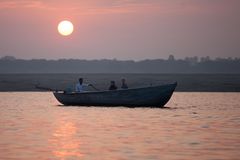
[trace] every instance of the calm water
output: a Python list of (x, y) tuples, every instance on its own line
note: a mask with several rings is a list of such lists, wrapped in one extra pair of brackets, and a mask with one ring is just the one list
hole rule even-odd
[(179, 92), (175, 93), (165, 109), (133, 108), (135, 109), (120, 107), (121, 108), (73, 107), (66, 107), (60, 106), (51, 93), (25, 92), (14, 92), (12, 93), (0, 93), (0, 159), (19, 159), (30, 160), (34, 159), (69, 160), (81, 159), (88, 160), (104, 159), (104, 160), (161, 159), (227, 159), (240, 159), (240, 93), (183, 93)]

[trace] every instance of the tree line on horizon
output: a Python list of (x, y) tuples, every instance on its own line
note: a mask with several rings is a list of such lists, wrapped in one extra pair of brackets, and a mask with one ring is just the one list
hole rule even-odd
[(28, 60), (22, 59), (18, 59), (12, 56), (5, 56), (0, 58), (0, 73), (240, 73), (240, 58), (220, 58), (212, 59), (208, 56), (199, 58), (197, 56), (191, 57), (187, 57), (184, 59), (175, 59), (174, 55), (169, 55), (168, 59), (148, 59), (139, 61), (129, 60), (106, 59), (96, 60), (70, 59), (49, 60), (45, 59), (34, 59)]

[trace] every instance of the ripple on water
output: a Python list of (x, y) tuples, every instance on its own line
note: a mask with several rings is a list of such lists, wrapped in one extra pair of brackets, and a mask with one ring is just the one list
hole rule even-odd
[(64, 107), (57, 102), (51, 93), (25, 92), (20, 92), (16, 93), (0, 93), (0, 108), (0, 159), (22, 159), (26, 160), (35, 159), (49, 159), (53, 160), (64, 159), (140, 159), (219, 159), (239, 159), (240, 137), (240, 131), (239, 127), (240, 121), (240, 109), (239, 104), (240, 94), (236, 93), (175, 93), (166, 107), (160, 109), (156, 108), (128, 108), (122, 107), (118, 108), (80, 107)]

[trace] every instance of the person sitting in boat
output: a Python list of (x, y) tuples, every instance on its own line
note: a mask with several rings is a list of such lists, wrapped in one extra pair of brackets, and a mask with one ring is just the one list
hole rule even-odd
[(109, 90), (117, 90), (117, 86), (115, 85), (115, 81), (111, 81), (110, 84)]
[(93, 86), (91, 84), (87, 84), (83, 83), (83, 78), (79, 78), (79, 83), (76, 84), (75, 91), (78, 92), (83, 92), (85, 87), (89, 86)]
[(128, 89), (128, 85), (126, 84), (126, 80), (124, 78), (121, 80), (122, 84), (121, 89)]

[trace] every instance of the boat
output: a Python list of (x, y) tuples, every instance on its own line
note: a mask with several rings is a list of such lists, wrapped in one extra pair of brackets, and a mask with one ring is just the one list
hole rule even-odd
[(54, 91), (53, 93), (57, 100), (64, 105), (69, 106), (115, 106), (138, 107), (163, 107), (170, 99), (177, 85), (176, 81), (175, 83), (162, 85), (137, 88), (125, 89), (101, 91), (87, 91), (79, 93), (74, 92), (68, 93), (66, 93), (62, 91)]

